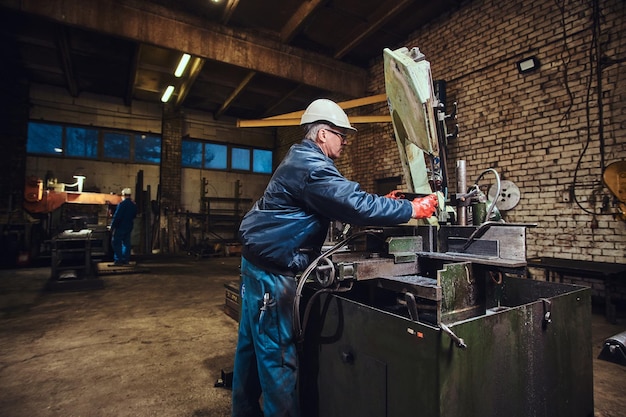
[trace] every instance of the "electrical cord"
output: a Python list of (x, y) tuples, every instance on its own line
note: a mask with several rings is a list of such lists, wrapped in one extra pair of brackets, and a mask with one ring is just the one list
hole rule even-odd
[(566, 0), (555, 0), (556, 5), (560, 12), (560, 17), (561, 31), (564, 51), (561, 54), (561, 58), (563, 62), (563, 75), (564, 85), (569, 102), (566, 109), (563, 113), (560, 124), (564, 124), (569, 119), (574, 101), (574, 97), (569, 84), (569, 67), (571, 60), (572, 52), (567, 41), (566, 10), (565, 4)]
[(601, 33), (600, 23), (602, 18), (602, 14), (600, 9), (598, 0), (591, 0), (590, 3), (593, 9), (591, 32), (592, 37), (589, 52), (589, 75), (586, 87), (586, 100), (585, 115), (587, 127), (586, 141), (578, 159), (574, 173), (571, 192), (573, 200), (580, 209), (587, 214), (595, 216), (604, 215), (613, 215), (610, 213), (599, 213), (594, 210), (583, 207), (576, 194), (576, 186), (578, 182), (578, 176), (584, 155), (586, 154), (592, 140), (592, 132), (591, 109), (589, 103), (591, 99), (592, 89), (592, 82), (595, 74), (598, 92), (598, 102), (597, 106), (598, 112), (598, 130), (600, 162), (600, 171), (604, 172), (604, 160), (605, 156), (604, 137), (603, 103), (602, 92), (602, 67), (601, 63), (602, 55), (602, 48), (599, 40)]
[[(302, 322), (300, 319), (300, 302), (303, 288), (309, 277), (316, 269), (320, 261), (324, 259), (326, 263), (333, 262), (328, 258), (338, 251), (351, 241), (358, 237), (366, 235), (377, 235), (383, 231), (379, 229), (370, 229), (355, 233), (347, 238), (338, 243), (312, 261), (303, 273), (299, 279), (294, 300), (293, 321), (293, 325), (295, 340), (299, 350), (302, 348), (302, 344), (304, 340), (304, 330), (306, 329), (308, 320), (314, 300), (322, 294), (336, 292), (347, 292), (351, 290), (353, 286), (353, 280), (348, 287), (340, 287), (338, 282), (334, 288), (323, 288), (315, 292), (307, 302)], [(458, 337), (448, 326), (441, 322), (439, 325), (441, 331), (449, 335), (459, 348), (466, 349), (467, 345), (462, 338)], [(330, 277), (323, 285), (331, 285), (334, 281), (334, 277)], [(469, 270), (465, 269), (469, 281)]]
[[(339, 284), (334, 282), (334, 275), (322, 283), (327, 287), (316, 291), (308, 301), (302, 321), (300, 314), (300, 303), (303, 289), (310, 276), (316, 269), (323, 259), (326, 263), (332, 262), (329, 258), (349, 243), (359, 237), (367, 235), (376, 235), (383, 231), (379, 229), (370, 229), (357, 232), (339, 242), (313, 260), (304, 271), (299, 279), (294, 300), (293, 309), (293, 326), (296, 342), (301, 343), (304, 338), (304, 330), (306, 326), (312, 303), (318, 296), (324, 293), (335, 292), (348, 292), (352, 287), (352, 283), (347, 287), (340, 287)], [(328, 288), (332, 284), (336, 284), (334, 288)]]

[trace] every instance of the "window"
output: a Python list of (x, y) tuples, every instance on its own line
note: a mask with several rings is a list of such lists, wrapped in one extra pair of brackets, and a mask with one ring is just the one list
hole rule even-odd
[[(265, 174), (272, 174), (273, 151), (268, 150), (239, 147), (215, 143), (210, 143), (198, 140), (183, 140), (182, 145), (182, 166), (190, 168), (201, 168), (221, 170), (231, 170), (244, 171)], [(227, 157), (230, 153), (230, 159)]]
[[(161, 139), (159, 135), (126, 131), (115, 131), (89, 126), (65, 125), (30, 121), (28, 125), (27, 152), (33, 154), (44, 154), (62, 157), (66, 156), (75, 158), (92, 159), (113, 159), (132, 162), (156, 164), (160, 163), (161, 145)], [(200, 154), (200, 164), (196, 167), (201, 168), (202, 156)], [(200, 152), (202, 152), (202, 147), (200, 143)]]
[(27, 152), (31, 153), (50, 154), (63, 153), (63, 130), (62, 126), (42, 123), (31, 122), (28, 126), (27, 148)]
[[(31, 121), (28, 125), (27, 152), (33, 154), (41, 154), (76, 158), (113, 160), (153, 164), (159, 164), (161, 157), (161, 136), (154, 134), (105, 129), (96, 127), (58, 124)], [(218, 143), (213, 143), (185, 138), (182, 142), (182, 166), (189, 168), (242, 171), (263, 174), (272, 174), (273, 151)]]
[(271, 174), (272, 170), (273, 156), (272, 151), (259, 149), (253, 149), (253, 167), (252, 171), (256, 173)]
[(231, 159), (231, 165), (232, 169), (237, 170), (243, 170), (250, 171), (250, 155), (251, 153), (249, 149), (239, 148), (232, 148)]
[(204, 157), (205, 155), (204, 166), (205, 168), (220, 169), (227, 169), (227, 145), (212, 144), (206, 143), (205, 148)]
[[(161, 159), (161, 147), (162, 143), (160, 135), (87, 126), (67, 125), (32, 121), (28, 123), (27, 153), (89, 159), (114, 160), (150, 164), (159, 164)], [(207, 142), (200, 140), (182, 139), (181, 166), (188, 168), (241, 171), (262, 174), (271, 174), (273, 167), (273, 151), (265, 149), (257, 149), (252, 147), (232, 146), (228, 144)]]
[(78, 127), (66, 127), (66, 146), (64, 150), (65, 155), (70, 156), (92, 158), (97, 158), (98, 154), (98, 130)]
[(103, 137), (103, 141), (104, 157), (106, 158), (130, 160), (130, 135), (124, 133), (112, 132), (104, 132)]
[(182, 145), (182, 167), (202, 168), (202, 158), (203, 154), (202, 147), (203, 143), (195, 141), (183, 140)]
[(136, 134), (134, 140), (135, 162), (143, 162), (158, 163), (160, 162), (161, 146), (161, 139), (159, 136), (155, 136), (142, 134)]

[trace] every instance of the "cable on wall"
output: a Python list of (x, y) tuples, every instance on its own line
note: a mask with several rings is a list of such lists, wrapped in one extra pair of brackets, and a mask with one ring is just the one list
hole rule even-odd
[(572, 186), (572, 194), (573, 200), (582, 211), (593, 216), (600, 215), (611, 215), (611, 213), (599, 213), (583, 207), (576, 194), (576, 190), (578, 182), (578, 174), (581, 166), (582, 160), (586, 153), (592, 140), (592, 133), (591, 110), (590, 102), (592, 94), (592, 85), (595, 77), (597, 90), (598, 130), (600, 161), (600, 172), (604, 172), (604, 155), (605, 151), (604, 140), (604, 129), (602, 91), (602, 68), (601, 63), (602, 51), (602, 47), (600, 43), (600, 33), (601, 29), (600, 24), (602, 18), (598, 0), (591, 0), (590, 4), (592, 8), (591, 29), (591, 33), (592, 37), (589, 50), (589, 74), (586, 89), (586, 101), (585, 111), (587, 134), (585, 144), (576, 164)]

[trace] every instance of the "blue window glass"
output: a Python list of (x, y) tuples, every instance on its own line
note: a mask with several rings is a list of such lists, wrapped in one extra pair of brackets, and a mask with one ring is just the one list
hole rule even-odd
[(272, 151), (257, 149), (253, 149), (253, 172), (258, 173), (270, 174), (272, 172), (272, 168), (273, 156)]
[(250, 158), (251, 154), (250, 149), (240, 148), (232, 148), (231, 155), (231, 165), (232, 169), (239, 170), (243, 170), (250, 171)]
[(98, 154), (98, 130), (78, 127), (66, 127), (66, 142), (65, 155), (70, 156), (92, 158), (97, 158)]
[(212, 144), (206, 143), (205, 148), (204, 157), (205, 155), (204, 166), (206, 168), (217, 169), (221, 169), (223, 170), (227, 168), (227, 145)]
[(27, 153), (55, 154), (59, 154), (63, 152), (62, 147), (62, 140), (63, 130), (62, 126), (35, 122), (29, 122), (28, 126), (27, 149)]
[(182, 167), (202, 168), (202, 143), (195, 141), (183, 140), (182, 145)]
[(160, 162), (161, 146), (161, 138), (158, 136), (140, 134), (136, 135), (134, 140), (135, 160), (137, 162), (143, 162), (158, 163)]
[(103, 136), (103, 141), (104, 157), (107, 158), (130, 160), (130, 135), (122, 133), (110, 132), (105, 132)]

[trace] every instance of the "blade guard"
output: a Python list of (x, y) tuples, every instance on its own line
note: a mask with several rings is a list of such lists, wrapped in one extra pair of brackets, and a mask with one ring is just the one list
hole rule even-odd
[(437, 134), (437, 121), (434, 109), (438, 103), (435, 96), (429, 62), (425, 60), (425, 56), (416, 48), (401, 48), (393, 51), (387, 48), (384, 51), (384, 67), (386, 92), (395, 135), (400, 154), (404, 172), (409, 184), (409, 192), (428, 194), (433, 192), (429, 183), (429, 176), (424, 153), (437, 157), (439, 153), (439, 144)]

